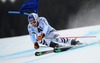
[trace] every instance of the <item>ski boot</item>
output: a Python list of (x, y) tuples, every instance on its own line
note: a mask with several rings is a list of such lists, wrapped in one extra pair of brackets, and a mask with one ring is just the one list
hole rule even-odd
[(72, 39), (71, 41), (71, 45), (81, 45), (83, 44), (79, 42), (81, 41), (76, 41), (76, 39)]
[(57, 43), (53, 42), (51, 42), (50, 45), (50, 47), (55, 48), (64, 47), (66, 45), (61, 45)]

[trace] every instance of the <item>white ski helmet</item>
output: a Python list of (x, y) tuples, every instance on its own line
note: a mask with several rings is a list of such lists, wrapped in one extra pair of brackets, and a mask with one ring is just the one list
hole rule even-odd
[(36, 22), (38, 18), (38, 15), (36, 13), (32, 13), (28, 15), (28, 22), (31, 22), (35, 20)]

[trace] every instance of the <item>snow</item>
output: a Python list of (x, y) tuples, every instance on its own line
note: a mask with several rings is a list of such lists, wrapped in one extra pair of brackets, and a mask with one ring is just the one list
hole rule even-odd
[[(32, 43), (29, 35), (20, 36), (16, 37), (6, 38), (0, 39), (0, 63), (100, 63), (100, 53), (99, 55), (100, 51), (100, 25), (95, 25), (97, 26), (93, 26), (78, 28), (74, 29), (60, 30), (54, 33), (58, 33), (62, 36), (96, 36), (96, 38), (77, 38), (77, 40), (81, 40), (79, 41), (89, 43), (99, 42), (96, 44), (85, 47), (80, 48), (67, 51), (66, 52), (56, 53), (47, 54), (42, 56), (36, 56), (34, 55), (35, 51), (39, 51), (37, 50), (35, 50), (33, 49), (33, 45)], [(40, 50), (53, 49), (45, 46), (41, 47), (39, 50)]]

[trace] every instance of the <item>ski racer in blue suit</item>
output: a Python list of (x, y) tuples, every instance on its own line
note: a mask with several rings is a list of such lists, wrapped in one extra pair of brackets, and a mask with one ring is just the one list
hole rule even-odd
[(34, 13), (32, 13), (28, 15), (28, 20), (29, 24), (28, 25), (28, 31), (31, 37), (32, 41), (34, 45), (34, 48), (37, 49), (41, 46), (38, 45), (41, 44), (51, 47), (56, 48), (54, 47), (59, 47), (59, 44), (57, 43), (70, 43), (71, 45), (75, 45), (79, 43), (80, 42), (69, 38), (61, 38), (57, 37), (60, 35), (53, 32), (57, 31), (52, 27), (50, 26), (46, 18), (44, 17), (39, 17), (38, 14)]

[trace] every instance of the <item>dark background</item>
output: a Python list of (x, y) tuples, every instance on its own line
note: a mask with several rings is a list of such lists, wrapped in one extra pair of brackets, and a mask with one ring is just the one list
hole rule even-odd
[[(59, 30), (64, 29), (73, 28), (76, 26), (70, 27), (73, 25), (75, 25), (70, 23), (70, 22), (74, 22), (74, 20), (69, 21), (71, 20), (69, 19), (71, 19), (77, 15), (79, 16), (80, 9), (81, 10), (83, 10), (85, 6), (85, 8), (84, 12), (87, 9), (93, 9), (90, 7), (94, 7), (95, 8), (94, 6), (100, 3), (97, 2), (100, 2), (99, 0), (40, 0), (39, 7), (39, 16), (43, 16), (46, 17), (50, 24), (52, 26), (56, 29)], [(27, 16), (23, 15), (11, 15), (7, 13), (10, 9), (11, 10), (19, 11), (19, 10), (21, 6), (26, 0), (17, 0), (13, 3), (10, 2), (10, 0), (6, 0), (8, 1), (4, 3), (1, 2), (1, 0), (0, 1), (0, 38), (8, 37), (17, 36), (24, 35), (28, 34), (27, 27), (28, 22), (27, 21)], [(85, 15), (81, 13), (81, 17), (83, 15)], [(77, 25), (76, 27), (78, 27)]]

